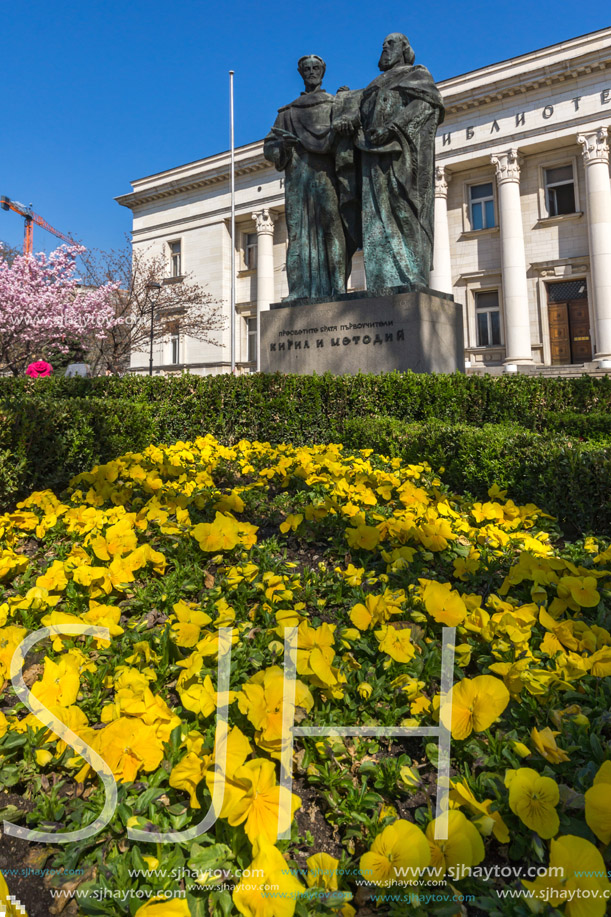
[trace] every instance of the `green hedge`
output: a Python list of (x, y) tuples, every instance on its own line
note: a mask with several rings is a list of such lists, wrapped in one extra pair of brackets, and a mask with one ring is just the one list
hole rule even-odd
[[(141, 450), (149, 442), (170, 442), (211, 433), (228, 444), (246, 438), (278, 443), (353, 442), (379, 449), (407, 447), (406, 424), (418, 423), (409, 433), (409, 455), (447, 466), (446, 479), (453, 486), (483, 494), (492, 481), (509, 486), (514, 499), (536, 502), (558, 515), (570, 529), (609, 531), (608, 510), (595, 508), (607, 500), (608, 454), (603, 444), (610, 441), (611, 377), (555, 379), (525, 376), (505, 377), (392, 373), (380, 375), (334, 376), (285, 376), (281, 375), (146, 377), (26, 380), (0, 379), (0, 509), (9, 507), (33, 489), (62, 488), (72, 475), (125, 452)], [(579, 442), (598, 438), (599, 444)]]
[(382, 415), (404, 420), (440, 420), (473, 424), (515, 422), (534, 428), (542, 427), (549, 412), (586, 414), (608, 412), (611, 407), (611, 376), (568, 378), (533, 377), (522, 374), (502, 377), (404, 373), (352, 376), (298, 376), (273, 374), (198, 376), (188, 374), (171, 378), (130, 375), (122, 378), (68, 379), (61, 377), (40, 380), (0, 379), (0, 404), (22, 399), (25, 393), (57, 399), (90, 398), (115, 398), (156, 405), (161, 435), (169, 437), (176, 430), (188, 431), (204, 420), (209, 431), (233, 439), (252, 435), (261, 439), (328, 440), (342, 432), (344, 419), (355, 416)]
[(79, 397), (65, 400), (27, 396), (2, 407), (2, 421), (0, 425), (0, 506), (6, 508), (33, 490), (50, 488), (61, 490), (75, 474), (129, 451), (138, 451), (155, 439), (156, 428), (151, 407), (123, 399), (106, 399), (102, 401)]
[(450, 487), (486, 499), (488, 488), (494, 483), (507, 490), (516, 503), (535, 503), (557, 518), (563, 531), (572, 537), (587, 532), (611, 535), (611, 439), (604, 442), (584, 442), (576, 438), (552, 434), (540, 434), (525, 429), (516, 424), (486, 424), (479, 428), (471, 425), (434, 422), (407, 423), (391, 418), (355, 418), (347, 422), (343, 441), (348, 448), (370, 448), (379, 453), (398, 457), (413, 463), (426, 459), (434, 469), (444, 468), (443, 479)]
[(528, 418), (523, 425), (541, 432), (555, 432), (586, 440), (602, 440), (611, 438), (611, 413), (595, 412), (584, 414), (569, 411), (563, 412), (551, 411), (542, 418)]

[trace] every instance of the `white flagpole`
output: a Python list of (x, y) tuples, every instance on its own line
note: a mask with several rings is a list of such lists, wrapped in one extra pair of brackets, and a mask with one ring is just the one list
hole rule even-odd
[(235, 268), (235, 253), (236, 249), (235, 242), (235, 160), (234, 137), (234, 92), (233, 88), (234, 70), (229, 71), (230, 85), (230, 127), (231, 173), (231, 307), (231, 373), (235, 375), (235, 338), (236, 334), (235, 323), (236, 289)]

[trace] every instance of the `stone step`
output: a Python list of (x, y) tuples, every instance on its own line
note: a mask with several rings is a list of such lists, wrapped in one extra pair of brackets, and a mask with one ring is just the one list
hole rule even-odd
[[(611, 370), (602, 369), (596, 364), (573, 364), (571, 365), (549, 366), (550, 365), (519, 366), (518, 372), (525, 375), (533, 375), (560, 378), (587, 376), (594, 377), (602, 377), (611, 374)], [(506, 375), (504, 367), (500, 366), (488, 367), (472, 367), (466, 371), (468, 375), (475, 374)]]

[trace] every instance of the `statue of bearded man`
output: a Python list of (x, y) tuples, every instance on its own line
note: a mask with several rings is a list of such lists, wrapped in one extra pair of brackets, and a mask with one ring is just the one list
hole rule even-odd
[(383, 72), (363, 90), (341, 94), (343, 111), (336, 107), (334, 127), (340, 133), (354, 136), (354, 144), (360, 152), (362, 183), (362, 240), (367, 289), (373, 292), (400, 286), (428, 285), (433, 253), (434, 187), (434, 147), (437, 128), (445, 114), (441, 96), (428, 69), (414, 63), (415, 56), (407, 37), (394, 32), (385, 38), (378, 67)]

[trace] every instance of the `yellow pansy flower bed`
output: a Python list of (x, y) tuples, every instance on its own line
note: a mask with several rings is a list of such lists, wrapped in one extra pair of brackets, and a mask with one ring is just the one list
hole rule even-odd
[[(611, 838), (610, 778), (611, 553), (604, 539), (590, 535), (577, 544), (565, 544), (552, 519), (535, 505), (517, 506), (493, 481), (485, 501), (451, 493), (425, 461), (412, 465), (365, 450), (350, 454), (340, 445), (297, 446), (241, 441), (229, 447), (209, 436), (131, 453), (76, 477), (65, 494), (35, 493), (0, 519), (0, 681), (0, 783), (29, 801), (11, 820), (29, 829), (55, 835), (42, 846), (57, 887), (69, 869), (81, 868), (83, 879), (69, 886), (76, 914), (307, 917), (322, 914), (462, 914), (469, 899), (498, 914), (561, 913), (603, 915), (608, 902), (608, 849)], [(112, 816), (85, 841), (62, 845), (61, 836), (98, 820), (112, 783), (117, 795)], [(441, 735), (451, 734), (445, 811), (438, 808)], [(442, 695), (442, 643), (452, 634), (449, 692)], [(23, 665), (16, 665), (23, 639), (39, 634)], [(106, 630), (76, 634), (75, 625)], [(27, 694), (15, 690), (22, 670)], [(42, 706), (56, 719), (40, 722)], [(344, 734), (320, 734), (328, 726)]]

